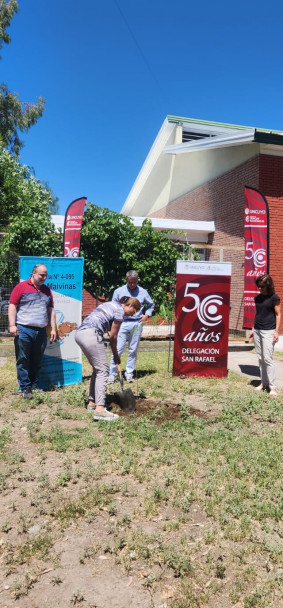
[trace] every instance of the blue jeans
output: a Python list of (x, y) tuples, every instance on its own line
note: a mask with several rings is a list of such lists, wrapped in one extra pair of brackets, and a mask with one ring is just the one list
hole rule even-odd
[(17, 324), (18, 334), (14, 341), (15, 345), (16, 363), (18, 381), (21, 391), (25, 389), (29, 389), (37, 386), (38, 377), (43, 355), (47, 341), (46, 329), (37, 327), (25, 326)]
[[(138, 348), (141, 336), (142, 330), (142, 323), (135, 321), (124, 321), (121, 325), (118, 335), (117, 344), (117, 350), (120, 357), (123, 352), (127, 341), (128, 341), (128, 357), (126, 365), (126, 375), (133, 375), (135, 368)], [(110, 366), (110, 376), (117, 376), (117, 369), (112, 355)]]

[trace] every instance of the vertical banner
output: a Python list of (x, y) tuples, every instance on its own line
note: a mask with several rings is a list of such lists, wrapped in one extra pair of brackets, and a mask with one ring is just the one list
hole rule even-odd
[[(33, 266), (38, 263), (46, 265), (48, 273), (45, 284), (52, 290), (56, 315), (57, 335), (57, 341), (52, 343), (48, 340), (44, 355), (39, 378), (39, 387), (46, 388), (53, 386), (60, 386), (82, 382), (82, 367), (81, 350), (74, 340), (75, 330), (81, 323), (82, 305), (83, 267), (84, 262), (83, 258), (64, 258), (34, 257), (22, 256), (20, 260), (20, 279), (25, 280), (30, 277)], [(47, 328), (47, 336), (50, 332), (50, 328)]]
[(80, 250), (80, 236), (83, 219), (84, 209), (86, 201), (86, 197), (82, 197), (71, 202), (66, 211), (65, 217), (64, 228), (64, 257), (78, 257)]
[(174, 349), (173, 375), (192, 376), (221, 377), (227, 376), (227, 367), (230, 293), (231, 263), (220, 263), (177, 261), (176, 294), (176, 317)]
[(254, 283), (257, 277), (268, 272), (268, 231), (269, 227), (268, 212), (268, 204), (264, 196), (258, 191), (252, 188), (245, 186), (245, 224), (244, 228), (245, 236), (245, 271), (244, 294), (244, 313), (243, 328), (249, 329), (253, 327), (255, 312), (254, 296), (260, 292)]

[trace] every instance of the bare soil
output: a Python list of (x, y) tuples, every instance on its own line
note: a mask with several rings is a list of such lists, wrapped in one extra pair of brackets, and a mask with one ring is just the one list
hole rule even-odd
[[(68, 406), (65, 392), (59, 389), (47, 395), (47, 400), (25, 403), (15, 391), (4, 389), (1, 404), (1, 420), (3, 428), (10, 428), (9, 455), (4, 457), (1, 471), (0, 556), (0, 608), (70, 608), (77, 606), (84, 608), (273, 608), (283, 608), (283, 602), (279, 582), (270, 604), (246, 602), (247, 588), (245, 577), (250, 577), (251, 592), (264, 580), (267, 585), (270, 577), (282, 576), (282, 569), (270, 559), (268, 551), (249, 552), (250, 539), (243, 541), (225, 537), (217, 521), (206, 514), (197, 493), (183, 515), (179, 506), (170, 500), (151, 503), (153, 492), (164, 483), (164, 471), (155, 466), (155, 478), (151, 478), (151, 461), (155, 458), (156, 448), (145, 444), (139, 454), (137, 470), (127, 469), (127, 459), (131, 461), (131, 454), (125, 454), (125, 468), (121, 470), (121, 454), (122, 438), (114, 435), (111, 425), (97, 425), (81, 404)], [(166, 435), (166, 426), (181, 418), (180, 396), (172, 392), (165, 398), (137, 398), (137, 411), (128, 418), (138, 422), (150, 418), (150, 427)], [(93, 446), (56, 451), (46, 442), (37, 441), (41, 433), (49, 433), (54, 426), (66, 433), (81, 433), (87, 427), (95, 441)], [(182, 401), (193, 419), (213, 424), (221, 415), (221, 403), (218, 399), (208, 401), (199, 394), (183, 394)], [(261, 526), (255, 521), (253, 525), (253, 536), (264, 545), (275, 542), (271, 527), (264, 538)], [(192, 491), (204, 482), (202, 465), (189, 482)], [(109, 395), (108, 402), (123, 419), (129, 417), (113, 403), (113, 395)], [(231, 593), (237, 578), (244, 591), (233, 598)], [(93, 504), (89, 504), (89, 492), (93, 487), (99, 490), (93, 497)], [(117, 441), (117, 460), (112, 442)], [(184, 558), (189, 548), (189, 565)], [(179, 518), (181, 525), (173, 527)], [(166, 563), (162, 556), (167, 550)], [(168, 433), (168, 451), (171, 446)]]
[[(161, 566), (145, 567), (143, 561), (135, 564), (134, 571), (126, 572), (113, 554), (100, 551), (86, 559), (85, 554), (91, 554), (90, 546), (99, 544), (103, 546), (113, 538), (118, 522), (126, 512), (137, 528), (147, 534), (160, 533), (163, 522), (175, 516), (172, 510), (161, 509), (159, 514), (146, 520), (137, 516), (141, 491), (140, 482), (127, 478), (127, 492), (123, 489), (125, 485), (124, 478), (106, 475), (103, 482), (116, 485), (115, 499), (118, 509), (114, 516), (108, 513), (108, 507), (103, 507), (87, 520), (76, 516), (63, 530), (54, 514), (62, 505), (77, 500), (87, 489), (87, 484), (82, 475), (90, 461), (95, 466), (97, 456), (94, 450), (83, 450), (69, 455), (72, 466), (81, 472), (75, 483), (71, 481), (53, 491), (58, 477), (62, 472), (62, 460), (66, 456), (52, 450), (47, 450), (43, 458), (39, 454), (38, 445), (30, 441), (27, 427), (31, 419), (40, 415), (42, 421), (41, 432), (50, 428), (50, 409), (43, 403), (35, 410), (28, 408), (24, 413), (17, 408), (22, 405), (20, 397), (7, 393), (2, 401), (2, 414), (6, 411), (6, 419), (11, 419), (15, 453), (22, 454), (23, 462), (12, 464), (9, 475), (3, 484), (0, 545), (2, 550), (1, 564), (0, 608), (9, 608), (17, 606), (23, 608), (63, 608), (76, 605), (88, 608), (148, 608), (169, 606), (168, 602), (175, 596), (176, 579), (170, 570), (166, 571)], [(46, 536), (52, 538), (52, 551), (43, 558), (34, 557), (26, 560), (20, 548)], [(180, 405), (162, 400), (162, 415), (152, 419), (152, 424), (157, 425), (180, 417)], [(206, 524), (206, 517), (194, 507), (187, 529), (195, 543)], [(159, 400), (137, 399), (137, 411), (133, 415), (138, 419), (156, 410)], [(59, 420), (64, 430), (85, 427), (85, 420)], [(190, 414), (205, 419), (209, 416), (200, 400), (199, 407), (190, 407)], [(161, 585), (153, 585), (152, 579), (161, 579)], [(125, 413), (119, 411), (120, 417), (127, 417)], [(114, 409), (118, 411), (117, 406), (112, 402)], [(146, 493), (146, 486), (142, 492)]]

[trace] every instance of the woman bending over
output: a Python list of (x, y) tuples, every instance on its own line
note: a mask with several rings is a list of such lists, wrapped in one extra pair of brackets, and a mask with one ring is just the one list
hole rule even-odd
[(120, 364), (120, 358), (117, 351), (117, 338), (120, 326), (125, 316), (133, 316), (140, 308), (140, 301), (133, 297), (123, 298), (118, 302), (111, 301), (103, 303), (88, 315), (76, 332), (75, 339), (93, 368), (90, 385), (88, 410), (93, 411), (95, 420), (101, 420), (110, 421), (118, 418), (118, 415), (108, 411), (105, 407), (106, 389), (109, 372), (109, 367), (103, 337), (104, 333), (109, 332), (110, 345), (112, 350), (115, 364)]

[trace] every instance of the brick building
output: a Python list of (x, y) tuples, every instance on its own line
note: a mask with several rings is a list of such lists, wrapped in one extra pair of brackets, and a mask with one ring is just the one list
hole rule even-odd
[[(282, 298), (283, 290), (282, 260), (283, 256), (283, 133), (250, 127), (223, 124), (172, 116), (167, 116), (122, 209), (122, 213), (131, 216), (144, 216), (165, 221), (178, 220), (191, 221), (195, 228), (195, 236), (190, 235), (190, 243), (202, 252), (203, 259), (232, 262), (231, 304), (230, 329), (242, 331), (243, 315), (244, 265), (244, 185), (260, 190), (268, 200), (270, 224), (269, 229), (269, 271), (275, 282), (277, 292)], [(199, 241), (197, 235), (197, 222), (214, 222), (215, 230), (206, 234), (207, 238)], [(283, 333), (283, 319), (279, 331)]]

